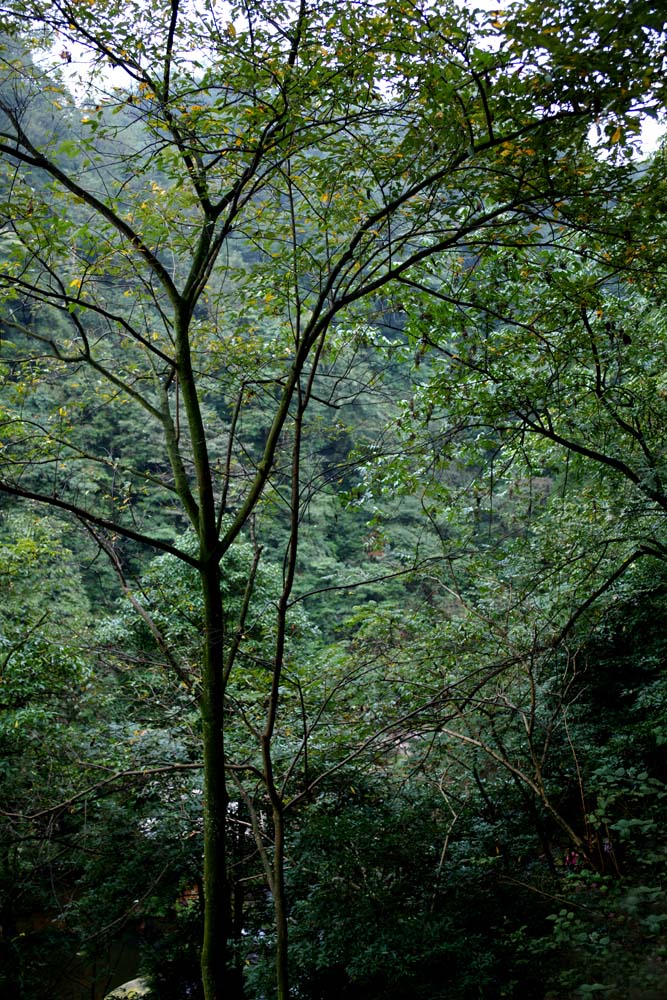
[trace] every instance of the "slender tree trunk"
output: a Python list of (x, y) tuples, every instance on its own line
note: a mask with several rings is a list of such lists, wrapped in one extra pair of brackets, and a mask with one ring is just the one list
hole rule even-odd
[(288, 932), (286, 894), (284, 874), (285, 852), (285, 825), (282, 804), (274, 804), (273, 813), (274, 841), (273, 872), (273, 889), (274, 911), (276, 930), (276, 970), (277, 1000), (289, 1000)]
[(225, 774), (223, 623), (218, 564), (212, 562), (203, 565), (200, 571), (205, 609), (205, 625), (201, 709), (203, 729), (204, 799), (204, 927), (201, 957), (201, 971), (205, 1000), (235, 1000), (242, 996), (242, 984), (232, 952), (233, 935), (232, 895), (227, 856), (228, 793)]
[(284, 663), (289, 599), (295, 579), (301, 510), (300, 486), (301, 449), (304, 413), (309, 400), (324, 341), (323, 334), (318, 343), (305, 392), (297, 379), (295, 387), (298, 403), (298, 410), (295, 418), (293, 443), (290, 515), (290, 538), (282, 592), (278, 605), (278, 625), (272, 686), (262, 746), (266, 787), (272, 806), (274, 837), (274, 848), (272, 868), (272, 887), (276, 933), (276, 978), (277, 1000), (289, 1000), (289, 984), (287, 903), (285, 883), (285, 827), (283, 793), (276, 785), (273, 768), (271, 747), (280, 700), (280, 686)]
[[(191, 295), (183, 298), (175, 305), (174, 326), (177, 347), (177, 367), (184, 412), (186, 417), (196, 479), (196, 503), (185, 475), (174, 431), (171, 461), (177, 488), (199, 537), (199, 570), (204, 609), (204, 624), (201, 695), (200, 702), (202, 726), (204, 780), (204, 924), (201, 955), (201, 975), (205, 1000), (238, 1000), (242, 995), (242, 980), (234, 954), (233, 898), (228, 861), (228, 811), (229, 797), (226, 783), (224, 621), (218, 531), (211, 464), (191, 353), (190, 324), (195, 299)], [(205, 260), (209, 239), (208, 231), (202, 237), (191, 271), (189, 284), (195, 283)]]

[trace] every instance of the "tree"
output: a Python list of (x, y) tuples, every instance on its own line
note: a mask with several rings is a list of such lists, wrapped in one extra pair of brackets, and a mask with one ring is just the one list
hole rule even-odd
[[(226, 618), (221, 562), (267, 496), (279, 497), (288, 527), (269, 705), (263, 736), (264, 772), (279, 831), (282, 806), (272, 785), (272, 743), (280, 696), (287, 612), (295, 584), (302, 499), (300, 469), (303, 426), (329, 337), (423, 259), (462, 251), (474, 254), (516, 232), (510, 225), (561, 198), (572, 177), (558, 165), (584, 143), (587, 125), (603, 99), (620, 115), (615, 78), (601, 82), (587, 100), (547, 83), (541, 51), (503, 44), (502, 25), (494, 14), (467, 14), (456, 7), (316, 3), (231, 4), (228, 11), (154, 3), (76, 5), (60, 2), (2, 5), (6, 28), (32, 50), (32, 57), (4, 56), (0, 116), (4, 215), (0, 290), (6, 305), (3, 327), (13, 344), (6, 369), (1, 490), (8, 496), (49, 505), (78, 519), (121, 562), (132, 543), (174, 555), (197, 572), (204, 614), (200, 699), (205, 780), (204, 934), (201, 973), (207, 1000), (236, 993), (226, 942), (232, 937), (231, 894), (227, 862), (227, 685), (238, 659), (261, 550), (260, 539), (234, 626)], [(95, 441), (88, 430), (89, 415), (101, 408), (142, 415), (153, 453), (137, 456), (119, 440)], [(285, 918), (282, 914), (278, 996), (287, 997)], [(198, 538), (195, 554), (172, 540), (187, 523)], [(30, 401), (48, 384), (52, 408), (46, 413)], [(280, 843), (276, 843), (276, 906), (282, 910)], [(63, 74), (80, 61), (73, 98)]]

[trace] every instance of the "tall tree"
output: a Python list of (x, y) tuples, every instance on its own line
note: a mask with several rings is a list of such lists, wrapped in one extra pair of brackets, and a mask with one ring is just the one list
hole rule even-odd
[[(227, 945), (233, 934), (227, 857), (226, 686), (244, 640), (247, 600), (232, 627), (226, 617), (221, 561), (268, 493), (282, 499), (290, 531), (280, 612), (283, 629), (295, 577), (302, 424), (329, 333), (421, 261), (439, 254), (479, 253), (490, 244), (517, 238), (513, 224), (563, 197), (591, 118), (607, 100), (617, 116), (628, 111), (629, 100), (618, 101), (616, 75), (598, 78), (589, 95), (553, 85), (534, 35), (506, 39), (497, 14), (465, 13), (456, 4), (252, 3), (201, 6), (176, 0), (84, 5), (61, 1), (2, 4), (5, 27), (33, 51), (30, 58), (5, 51), (0, 82), (0, 146), (4, 216), (0, 293), (4, 301), (3, 326), (13, 345), (4, 374), (2, 493), (56, 507), (82, 522), (112, 552), (121, 540), (171, 553), (197, 571), (204, 613), (200, 697), (205, 785), (204, 933), (201, 974), (207, 1000), (240, 994)], [(143, 456), (116, 439), (100, 443), (89, 430), (90, 415), (102, 409), (142, 414), (151, 453)], [(273, 692), (264, 737), (265, 773), (271, 773), (271, 743), (284, 663), (279, 642), (273, 664)], [(184, 520), (197, 534), (195, 554), (172, 541)], [(259, 425), (249, 426), (250, 401), (262, 401)], [(276, 461), (286, 443), (293, 455), (286, 473)], [(277, 994), (287, 997), (287, 974), (283, 967)], [(252, 594), (257, 562), (248, 572), (247, 593)], [(47, 385), (50, 409), (36, 405)]]

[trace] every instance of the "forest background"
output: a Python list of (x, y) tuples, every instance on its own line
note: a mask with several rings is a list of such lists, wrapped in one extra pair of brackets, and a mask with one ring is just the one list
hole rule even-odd
[(660, 3), (515, 3), (494, 11), (447, 3), (165, 3), (2, 3), (0, 7), (0, 300), (1, 789), (0, 794), (0, 984), (8, 997), (102, 997), (135, 960), (157, 997), (264, 998), (660, 997), (665, 995), (665, 699), (666, 321), (664, 284), (667, 181), (664, 150), (641, 156), (643, 123), (664, 118), (667, 53)]

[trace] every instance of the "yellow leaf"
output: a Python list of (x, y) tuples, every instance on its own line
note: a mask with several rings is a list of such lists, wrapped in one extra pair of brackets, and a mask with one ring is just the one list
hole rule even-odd
[(81, 279), (77, 278), (75, 278), (70, 282), (69, 287), (78, 289), (81, 287), (82, 281)]
[(614, 132), (611, 137), (611, 142), (616, 143), (620, 142), (623, 133), (622, 129), (619, 125)]

